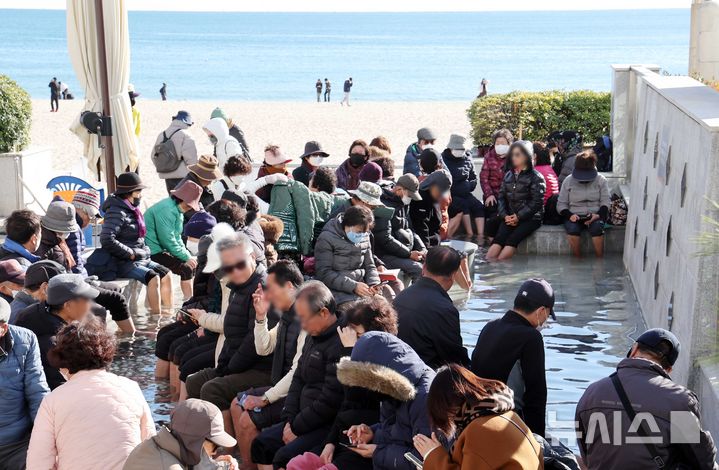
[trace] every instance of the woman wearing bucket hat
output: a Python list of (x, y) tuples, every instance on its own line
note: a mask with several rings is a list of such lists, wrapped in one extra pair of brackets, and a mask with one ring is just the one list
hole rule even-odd
[(88, 260), (87, 267), (89, 275), (95, 274), (104, 280), (113, 280), (118, 277), (135, 279), (147, 286), (147, 297), (151, 314), (160, 314), (160, 297), (163, 304), (171, 307), (172, 297), (169, 270), (150, 259), (151, 252), (145, 241), (147, 230), (144, 217), (139, 207), (142, 195), (142, 191), (145, 187), (137, 173), (127, 172), (117, 176), (116, 192), (109, 197), (102, 206), (105, 217), (100, 237), (101, 249), (95, 250)]
[(295, 181), (301, 182), (309, 187), (311, 177), (315, 170), (321, 166), (326, 160), (329, 154), (323, 150), (322, 145), (316, 141), (310, 141), (305, 144), (304, 152), (300, 157), (302, 164), (293, 171), (292, 175)]
[(500, 191), (498, 201), (498, 214), (500, 218), (500, 226), (487, 253), (487, 259), (491, 261), (509, 259), (515, 254), (518, 244), (540, 227), (543, 216), (544, 196), (546, 186), (543, 176), (533, 168), (533, 146), (531, 142), (520, 140), (512, 144), (508, 152), (508, 170), (505, 174)]
[(192, 283), (197, 265), (197, 260), (186, 248), (182, 238), (183, 228), (183, 214), (191, 210), (195, 212), (200, 210), (200, 199), (202, 192), (202, 187), (191, 181), (186, 181), (171, 191), (171, 195), (150, 207), (144, 214), (147, 228), (146, 240), (151, 253), (151, 260), (160, 264), (179, 276), (181, 280), (181, 287), (184, 301), (192, 297)]
[(610, 198), (608, 184), (606, 178), (597, 172), (596, 166), (597, 158), (592, 150), (576, 155), (572, 174), (565, 179), (561, 187), (557, 204), (557, 210), (564, 219), (564, 224), (572, 254), (576, 257), (581, 256), (581, 232), (586, 229), (592, 238), (595, 253), (597, 257), (602, 257), (604, 248), (604, 224), (609, 214)]

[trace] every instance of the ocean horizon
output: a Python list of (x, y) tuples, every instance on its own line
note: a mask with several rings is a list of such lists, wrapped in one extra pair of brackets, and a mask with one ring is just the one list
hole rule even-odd
[[(354, 78), (353, 99), (363, 101), (469, 101), (479, 93), (481, 78), (488, 78), (490, 94), (515, 90), (584, 89), (607, 91), (611, 86), (611, 63), (652, 63), (673, 74), (687, 74), (689, 39), (689, 9), (642, 10), (439, 13), (272, 13), (164, 12), (130, 11), (131, 81), (143, 99), (160, 99), (159, 88), (166, 81), (170, 100), (314, 101), (316, 79), (331, 79), (333, 101), (341, 101), (342, 84), (349, 75)], [(49, 97), (48, 81), (54, 76), (68, 85), (78, 99), (84, 96), (67, 55), (65, 10), (0, 10), (4, 33), (0, 48), (0, 72), (19, 82), (35, 99)]]

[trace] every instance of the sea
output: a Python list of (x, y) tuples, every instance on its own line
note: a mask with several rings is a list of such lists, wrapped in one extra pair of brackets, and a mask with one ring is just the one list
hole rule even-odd
[[(482, 78), (488, 79), (490, 94), (518, 90), (578, 89), (607, 90), (611, 89), (611, 64), (658, 64), (669, 74), (687, 74), (690, 13), (688, 9), (666, 10), (437, 13), (260, 13), (130, 12), (131, 80), (142, 99), (160, 99), (159, 89), (165, 81), (170, 100), (273, 100), (282, 101), (315, 100), (315, 80), (330, 78), (334, 100), (340, 100), (344, 80), (353, 77), (352, 99), (368, 101), (465, 101), (477, 96)], [(60, 10), (0, 10), (0, 74), (10, 75), (35, 97), (49, 97), (48, 83), (53, 76), (66, 83), (77, 98), (84, 96), (67, 53), (65, 12)]]

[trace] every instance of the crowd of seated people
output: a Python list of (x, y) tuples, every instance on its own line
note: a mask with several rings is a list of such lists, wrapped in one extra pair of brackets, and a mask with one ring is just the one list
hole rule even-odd
[[(185, 172), (166, 179), (169, 196), (142, 211), (143, 182), (135, 172), (117, 176), (117, 190), (101, 205), (97, 192), (79, 191), (71, 203), (54, 200), (42, 218), (29, 211), (16, 211), (6, 221), (7, 238), (0, 248), (0, 442), (0, 470), (21, 468), (195, 469), (415, 469), (415, 460), (429, 469), (543, 468), (547, 413), (545, 347), (540, 328), (554, 320), (555, 293), (547, 280), (530, 279), (521, 284), (510, 310), (484, 327), (470, 357), (460, 330), (460, 314), (447, 293), (456, 285), (468, 290), (473, 285), (465, 254), (443, 243), (462, 225), (469, 236), (492, 235), (488, 259), (510, 259), (519, 243), (540, 226), (551, 203), (566, 227), (574, 255), (582, 229), (590, 232), (600, 257), (601, 228), (608, 214), (608, 188), (591, 151), (563, 155), (573, 167), (561, 184), (550, 164), (553, 151), (575, 152), (578, 136), (561, 133), (548, 143), (516, 141), (508, 130), (499, 130), (478, 178), (464, 136), (452, 135), (444, 152), (433, 147), (437, 139), (432, 129), (422, 128), (404, 158), (405, 173), (394, 178), (391, 150), (386, 138), (352, 142), (348, 158), (335, 172), (324, 164), (328, 155), (316, 141), (306, 143), (299, 168), (289, 175), (288, 158), (277, 145), (268, 145), (257, 181), (249, 181), (251, 161), (218, 114), (206, 128), (218, 156), (202, 155)], [(137, 384), (105, 371), (115, 353), (115, 337), (107, 333), (106, 318), (111, 318), (125, 331), (134, 331), (127, 302), (113, 282), (126, 277), (144, 284), (150, 314), (171, 311), (176, 319), (157, 331), (155, 377), (169, 382), (174, 409), (169, 423), (157, 430)], [(645, 389), (650, 410), (687, 409), (700, 422), (693, 393), (668, 379), (680, 347), (672, 333), (661, 330), (640, 338), (618, 371), (627, 388)], [(711, 468), (716, 451), (707, 432), (698, 443), (661, 451), (696, 468)], [(584, 426), (590, 404), (612, 415), (611, 392), (600, 382), (588, 390), (576, 413)], [(620, 451), (579, 441), (588, 468), (607, 468)], [(98, 249), (85, 261), (83, 229), (102, 213), (104, 217)], [(183, 305), (175, 312), (172, 303), (172, 274), (179, 276)], [(633, 456), (638, 467), (652, 456)], [(484, 198), (472, 195), (480, 183)]]

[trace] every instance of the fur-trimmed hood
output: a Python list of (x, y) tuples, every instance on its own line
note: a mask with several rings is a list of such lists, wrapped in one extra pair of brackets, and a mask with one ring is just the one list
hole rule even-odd
[(350, 358), (342, 358), (338, 364), (337, 373), (338, 380), (344, 385), (364, 388), (384, 394), (403, 402), (411, 401), (415, 398), (417, 386), (428, 376), (433, 376), (434, 372), (424, 363), (411, 347), (393, 335), (383, 332), (374, 332), (363, 334), (354, 347)]

